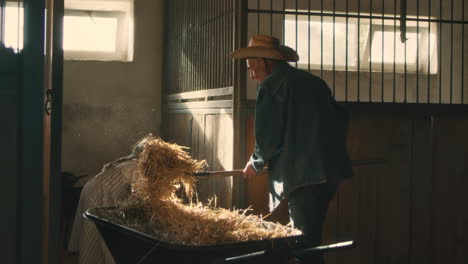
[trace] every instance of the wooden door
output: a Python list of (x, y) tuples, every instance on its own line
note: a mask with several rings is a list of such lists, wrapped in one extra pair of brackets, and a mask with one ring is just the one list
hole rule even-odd
[[(1, 139), (2, 153), (1, 169), (2, 173), (1, 197), (2, 215), (0, 222), (2, 238), (0, 238), (2, 251), (2, 262), (11, 263), (58, 263), (58, 257), (49, 257), (49, 252), (56, 248), (51, 242), (56, 240), (50, 227), (53, 221), (49, 216), (51, 211), (56, 211), (57, 206), (49, 206), (49, 196), (51, 189), (46, 186), (57, 186), (56, 181), (51, 181), (51, 175), (57, 175), (58, 168), (55, 163), (51, 166), (51, 155), (60, 152), (60, 148), (55, 148), (51, 140), (51, 128), (54, 124), (46, 110), (45, 104), (47, 100), (46, 91), (51, 88), (52, 80), (51, 39), (53, 29), (49, 27), (50, 34), (45, 34), (46, 30), (45, 21), (46, 1), (26, 0), (13, 2), (16, 6), (19, 24), (15, 26), (8, 25), (9, 30), (16, 30), (18, 36), (17, 41), (23, 44), (11, 48), (5, 47), (4, 37), (0, 37), (0, 121), (2, 125), (2, 135)], [(0, 19), (0, 32), (4, 32), (6, 25), (5, 19)], [(57, 73), (61, 73), (61, 69), (57, 67)], [(44, 59), (46, 52), (49, 60)], [(48, 2), (50, 10), (52, 1)], [(49, 49), (44, 48), (46, 42)], [(5, 14), (3, 7), (1, 15)]]

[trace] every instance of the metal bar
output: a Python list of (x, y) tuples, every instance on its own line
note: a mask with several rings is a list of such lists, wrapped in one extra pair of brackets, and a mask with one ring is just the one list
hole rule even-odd
[(323, 78), (323, 13), (323, 0), (321, 0), (321, 17), (320, 15), (321, 21), (321, 64), (320, 73), (320, 77)]
[[(194, 27), (189, 27), (188, 36), (188, 38), (191, 42), (190, 49), (188, 49), (188, 54), (189, 60), (194, 60), (195, 44), (196, 39), (194, 37)], [(191, 62), (187, 64), (188, 70), (188, 74), (189, 78), (188, 82), (189, 84), (190, 90), (194, 90), (198, 88), (195, 85), (195, 77), (193, 69), (193, 63)], [(189, 21), (189, 25), (196, 25), (194, 19), (194, 17), (196, 13), (196, 1), (190, 1), (190, 6), (191, 6), (188, 19)]]
[[(271, 13), (270, 16), (270, 34), (272, 37), (273, 33), (273, 13)], [(273, 11), (273, 0), (270, 0), (270, 11)]]
[(383, 104), (384, 100), (384, 74), (385, 70), (384, 66), (385, 50), (384, 39), (385, 41), (384, 34), (385, 36), (384, 26), (385, 22), (384, 18), (385, 8), (385, 0), (382, 0), (382, 42), (382, 49), (381, 56), (382, 61), (381, 66), (381, 101)]
[[(171, 48), (173, 45), (172, 40), (173, 36), (172, 31), (168, 30), (167, 35), (167, 45), (168, 51), (166, 63), (167, 63), (168, 69), (167, 68), (169, 78), (166, 78), (165, 84), (166, 82), (166, 84), (164, 88), (162, 88), (166, 90), (166, 93), (170, 93), (172, 90), (172, 86), (174, 78), (173, 59), (173, 53)], [(166, 9), (168, 12), (168, 19), (167, 17), (168, 25), (172, 23), (172, 14), (171, 10), (172, 10), (171, 6), (172, 2), (167, 5)]]
[[(417, 23), (416, 29), (417, 33), (416, 40), (417, 45), (416, 43), (417, 48), (416, 53), (416, 103), (419, 103), (419, 49), (419, 35), (420, 37), (419, 30), (419, 20), (415, 23)], [(419, 4), (419, 0), (417, 0), (416, 4), (417, 6), (417, 11), (416, 9), (417, 17), (418, 19), (419, 17), (419, 8), (420, 8)]]
[[(257, 12), (257, 35), (261, 34), (260, 33), (260, 13), (261, 15), (260, 11), (258, 14)], [(257, 0), (257, 10), (260, 10), (260, 0)]]
[[(430, 103), (430, 83), (431, 75), (430, 77), (431, 67), (431, 22), (428, 22), (428, 59), (428, 70), (427, 74), (428, 78), (427, 91), (427, 103)], [(428, 16), (430, 19), (431, 15), (431, 4), (432, 0), (428, 0), (428, 5), (429, 9)]]
[(180, 50), (183, 59), (183, 74), (182, 76), (184, 91), (189, 91), (191, 87), (190, 82), (190, 78), (188, 66), (189, 65), (188, 61), (187, 54), (189, 54), (188, 43), (187, 43), (189, 38), (186, 35), (190, 33), (190, 29), (188, 26), (190, 22), (190, 14), (189, 10), (191, 10), (189, 4), (188, 6), (185, 2), (183, 6), (184, 16), (183, 23), (182, 25), (181, 40), (183, 47), (181, 51)]
[[(400, 5), (400, 38), (402, 43), (405, 42), (406, 42), (406, 30), (407, 12), (407, 1), (405, 0), (401, 0)], [(405, 62), (406, 64), (406, 61)]]
[[(345, 102), (349, 101), (348, 100), (348, 62), (349, 36), (349, 25), (348, 27), (349, 21), (349, 17), (346, 17), (346, 38), (345, 57)], [(349, 0), (346, 0), (346, 14), (350, 13), (349, 12)]]
[[(295, 17), (295, 47), (296, 53), (298, 50), (298, 14), (296, 13)], [(297, 13), (298, 9), (298, 0), (296, 0), (295, 4), (296, 4), (296, 11)], [(295, 62), (295, 66), (297, 69), (298, 63), (298, 62)]]
[[(177, 86), (176, 87), (177, 91), (182, 92), (184, 92), (183, 87), (184, 86), (181, 86), (180, 80), (182, 79), (182, 75), (181, 68), (182, 70), (180, 51), (182, 50), (181, 31), (181, 25), (182, 27), (181, 19), (176, 19), (177, 23), (176, 39), (177, 43), (177, 48), (175, 52), (177, 57), (177, 61), (176, 68), (177, 72), (176, 81)], [(176, 0), (178, 6), (176, 10), (180, 10), (183, 8), (180, 4), (181, 0)]]
[[(180, 52), (182, 49), (181, 33), (182, 19), (177, 20), (177, 32), (176, 36), (177, 46), (177, 50), (175, 51), (177, 58), (177, 62), (176, 66), (177, 72), (176, 81), (177, 79), (177, 91), (182, 92), (184, 92), (183, 87), (183, 85), (181, 85), (182, 73), (182, 64), (181, 59)], [(181, 12), (183, 12), (183, 8), (180, 4), (181, 0), (176, 0), (177, 4), (178, 5), (177, 10), (181, 10)]]
[(400, 13), (401, 20), (400, 21), (400, 36), (401, 40), (404, 44), (404, 102), (407, 102), (407, 49), (406, 26), (407, 6), (407, 1), (405, 0), (401, 0)]
[(335, 89), (336, 80), (335, 65), (335, 46), (336, 42), (335, 35), (335, 27), (336, 19), (335, 15), (336, 11), (336, 0), (333, 0), (333, 48), (332, 46), (333, 50), (333, 85), (332, 92), (333, 90), (333, 95), (336, 96)]
[[(224, 21), (223, 31), (225, 32), (225, 48), (226, 54), (223, 55), (227, 56), (233, 49), (232, 44), (232, 37), (231, 39), (232, 34), (230, 34), (231, 27), (230, 22), (233, 18), (230, 7), (231, 1), (229, 0), (224, 3), (224, 9), (228, 14)], [(225, 73), (224, 73), (227, 78), (223, 86), (231, 86), (233, 85), (232, 80), (232, 70), (230, 67), (231, 64), (230, 59), (226, 59), (225, 62)]]
[(174, 30), (172, 31), (171, 38), (172, 44), (170, 50), (171, 48), (171, 57), (172, 71), (171, 86), (171, 92), (179, 92), (177, 89), (177, 84), (175, 80), (177, 80), (177, 68), (178, 70), (177, 63), (177, 59), (176, 50), (178, 49), (176, 37), (177, 33), (177, 21), (175, 21), (174, 16), (175, 18), (174, 10), (178, 9), (177, 8), (176, 5), (177, 4), (177, 0), (173, 1), (175, 2), (171, 1), (171, 6), (170, 10), (174, 11), (172, 13), (171, 22), (174, 26)]
[(397, 7), (396, 0), (394, 0), (394, 16), (395, 20), (393, 20), (394, 28), (394, 35), (393, 39), (394, 41), (393, 46), (394, 44), (393, 53), (393, 102), (396, 102), (396, 34), (397, 28), (396, 24), (397, 20), (396, 17)]
[(360, 34), (360, 23), (361, 15), (360, 17), (361, 7), (361, 0), (358, 0), (358, 17), (357, 15), (358, 23), (358, 31), (357, 29), (358, 34), (357, 45), (358, 52), (357, 57), (358, 61), (357, 62), (357, 102), (360, 102)]
[[(214, 56), (215, 66), (214, 72), (215, 76), (214, 84), (212, 88), (220, 87), (221, 78), (222, 78), (220, 70), (221, 68), (221, 59), (222, 61), (221, 52), (222, 41), (221, 34), (217, 33), (220, 32), (221, 21), (222, 17), (219, 17), (214, 23), (214, 28), (216, 33), (212, 35), (215, 37), (215, 52)], [(214, 1), (215, 11), (215, 16), (216, 16), (221, 13), (220, 6), (220, 2), (223, 2), (221, 1)]]
[[(442, 66), (441, 68), (442, 62), (442, 25), (443, 24), (439, 23), (439, 54), (438, 52), (439, 60), (439, 104), (443, 103), (442, 102)], [(442, 17), (442, 0), (440, 0), (439, 3), (439, 14), (440, 20)]]
[(370, 0), (370, 8), (369, 6), (370, 12), (370, 30), (369, 49), (369, 102), (373, 101), (372, 100), (372, 75), (373, 77), (372, 70), (372, 40), (374, 32), (373, 31), (372, 16), (373, 10), (373, 4), (372, 6), (373, 0)]
[(176, 0), (175, 1), (173, 5), (174, 8), (173, 17), (172, 23), (174, 23), (174, 27), (175, 29), (173, 33), (173, 44), (172, 48), (173, 66), (174, 76), (172, 80), (173, 85), (172, 86), (173, 91), (171, 92), (181, 92), (178, 87), (179, 87), (178, 83), (179, 71), (178, 73), (179, 67), (178, 55), (177, 50), (179, 50), (178, 33), (179, 22), (175, 18), (175, 12), (178, 8), (178, 1)]
[(4, 44), (4, 40), (5, 20), (5, 11), (6, 4), (5, 0), (0, 0), (0, 44)]
[(203, 75), (204, 83), (203, 87), (201, 87), (202, 90), (206, 90), (210, 88), (211, 84), (211, 75), (213, 63), (209, 63), (211, 59), (211, 57), (210, 53), (212, 49), (210, 35), (211, 37), (211, 27), (212, 23), (208, 23), (207, 21), (211, 19), (211, 13), (212, 7), (210, 1), (211, 0), (204, 0), (204, 12), (203, 16), (205, 19), (204, 27), (203, 31), (205, 32), (204, 42), (204, 46), (206, 47), (204, 50), (204, 68)]
[[(229, 7), (231, 11), (231, 15), (229, 19), (228, 20), (228, 24), (227, 33), (229, 37), (230, 42), (230, 48), (229, 52), (230, 52), (235, 49), (235, 43), (234, 45), (235, 37), (235, 30), (234, 26), (236, 18), (236, 14), (234, 6), (234, 2), (235, 1), (231, 0), (230, 1)], [(232, 60), (228, 60), (228, 67), (229, 71), (228, 71), (230, 76), (229, 79), (229, 85), (235, 86), (234, 85), (234, 81), (235, 75), (230, 73), (234, 73), (234, 64)], [(229, 33), (232, 28), (233, 34)]]
[[(310, 68), (311, 48), (311, 38), (310, 21), (310, 14), (308, 16), (308, 72), (310, 72), (311, 68)], [(311, 0), (308, 0), (308, 10), (310, 13), (311, 8)]]
[[(451, 37), (450, 60), (450, 104), (452, 104), (453, 96), (453, 33), (454, 31), (453, 24), (451, 24)], [(453, 21), (454, 11), (454, 1), (452, 0), (451, 3), (451, 18)]]
[[(224, 86), (233, 85), (229, 83), (229, 78), (231, 75), (228, 68), (229, 62), (228, 56), (227, 55), (229, 54), (231, 41), (230, 41), (228, 33), (229, 32), (228, 23), (227, 21), (231, 18), (230, 17), (229, 15), (222, 17), (222, 22), (223, 42), (222, 40), (223, 46), (221, 57), (223, 62), (222, 65), (224, 66), (222, 67), (223, 71), (222, 72), (223, 80), (220, 86)], [(222, 9), (223, 13), (228, 12), (228, 10), (227, 5), (229, 1), (222, 1)]]
[(286, 22), (285, 24), (286, 19), (285, 21), (286, 11), (285, 13), (286, 9), (285, 0), (283, 0), (283, 9), (282, 14), (283, 18), (282, 22), (283, 20), (283, 25), (282, 40), (283, 44), (285, 44), (285, 26)]
[[(197, 11), (196, 9), (197, 15), (196, 25), (197, 29), (197, 34), (195, 34), (196, 42), (196, 43), (195, 47), (197, 55), (195, 58), (196, 62), (196, 66), (194, 67), (198, 67), (202, 68), (203, 63), (201, 63), (201, 62), (204, 57), (202, 57), (202, 51), (206, 48), (201, 45), (202, 43), (203, 35), (200, 33), (202, 32), (203, 16), (201, 15), (203, 11), (203, 1), (197, 0)], [(196, 75), (195, 84), (196, 90), (202, 90), (203, 82), (202, 84), (203, 78), (203, 69), (201, 69)]]
[[(461, 69), (462, 76), (461, 77), (461, 103), (464, 104), (464, 76), (465, 78), (464, 69), (464, 47), (465, 31), (465, 27), (463, 23), (462, 25), (462, 46)], [(465, 1), (462, 1), (462, 21), (466, 20), (465, 19)]]
[(404, 45), (404, 102), (407, 102), (407, 91), (408, 93), (407, 86), (407, 43), (405, 40)]
[[(209, 34), (210, 38), (209, 43), (211, 47), (211, 52), (208, 53), (210, 68), (208, 73), (209, 77), (209, 84), (207, 88), (208, 89), (210, 89), (214, 87), (215, 79), (214, 73), (216, 68), (216, 64), (212, 62), (214, 61), (213, 51), (215, 51), (216, 46), (214, 37), (216, 32), (214, 27), (215, 23), (209, 23)], [(209, 16), (208, 16), (211, 21), (215, 15), (215, 11), (213, 0), (207, 2), (210, 4), (208, 8), (209, 12)]]
[[(249, 13), (269, 13), (286, 15), (307, 15), (328, 17), (332, 17), (334, 15), (331, 13), (312, 12), (302, 11), (292, 11), (266, 10), (258, 9), (260, 10), (254, 9), (248, 9)], [(456, 20), (436, 19), (424, 18), (420, 18), (419, 21), (422, 22), (430, 22), (454, 24), (468, 24), (468, 21)], [(379, 15), (375, 15), (371, 16), (370, 15), (350, 14), (342, 14), (338, 13), (334, 16), (338, 17), (342, 17), (359, 18), (357, 17), (368, 19), (380, 19), (383, 17)], [(400, 20), (402, 17), (384, 16), (385, 20)], [(405, 21), (418, 21), (418, 18), (406, 17)]]
[(198, 19), (197, 26), (198, 31), (196, 35), (197, 41), (197, 54), (196, 58), (198, 70), (196, 85), (196, 90), (204, 90), (206, 62), (204, 63), (205, 58), (205, 53), (207, 49), (204, 41), (207, 35), (203, 33), (206, 29), (206, 25), (204, 24), (204, 20), (207, 16), (204, 16), (205, 12), (205, 0), (197, 0), (199, 8), (197, 14)]

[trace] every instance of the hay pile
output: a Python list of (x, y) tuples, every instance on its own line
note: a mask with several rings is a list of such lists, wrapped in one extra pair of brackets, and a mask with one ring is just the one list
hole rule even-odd
[[(270, 224), (268, 229), (264, 227), (267, 222), (255, 215), (247, 215), (247, 210), (238, 210), (232, 211), (221, 208), (213, 208), (211, 204), (203, 205), (198, 202), (192, 202), (192, 198), (196, 196), (195, 186), (196, 178), (191, 174), (202, 170), (205, 166), (205, 162), (193, 160), (185, 151), (184, 147), (168, 143), (158, 138), (151, 137), (146, 139), (143, 150), (138, 159), (139, 178), (132, 184), (132, 194), (121, 208), (125, 215), (147, 222), (145, 229), (162, 240), (184, 245), (207, 245), (282, 237), (300, 234), (300, 231), (282, 225)], [(181, 198), (176, 195), (181, 187), (190, 202), (183, 203)]]

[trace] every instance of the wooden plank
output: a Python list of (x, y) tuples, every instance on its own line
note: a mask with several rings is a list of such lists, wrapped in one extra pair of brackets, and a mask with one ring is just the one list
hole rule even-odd
[(199, 122), (200, 124), (200, 115), (194, 115), (192, 116), (191, 129), (191, 143), (190, 145), (191, 149), (190, 153), (191, 153), (192, 158), (196, 159), (200, 159), (199, 154), (199, 146), (198, 137), (200, 129)]
[(382, 141), (385, 143), (387, 150), (385, 158), (388, 163), (384, 171), (379, 174), (377, 178), (377, 223), (378, 227), (376, 237), (376, 263), (408, 263), (408, 254), (410, 235), (410, 223), (409, 219), (410, 213), (410, 195), (411, 149), (412, 123), (410, 119), (406, 119), (402, 116), (397, 118), (391, 116), (374, 121), (374, 127), (379, 130), (375, 132), (383, 136)]
[(432, 155), (433, 147), (432, 145), (431, 120), (428, 116), (415, 119), (413, 125), (413, 161), (411, 197), (411, 240), (409, 252), (410, 258), (409, 263), (414, 264), (421, 263), (432, 264), (432, 259), (431, 241), (432, 233), (431, 227), (432, 225), (432, 192), (432, 166), (429, 165), (433, 163)]
[(468, 193), (466, 189), (468, 185), (468, 164), (467, 160), (468, 154), (468, 116), (464, 116), (463, 118), (452, 121), (456, 127), (455, 134), (456, 132), (456, 143), (454, 147), (455, 153), (456, 171), (455, 188), (454, 187), (456, 196), (455, 199), (456, 206), (455, 211), (457, 216), (454, 224), (455, 232), (455, 259), (454, 264), (460, 264), (468, 262), (468, 202)]
[[(322, 233), (322, 244), (329, 244), (337, 242), (337, 222), (339, 206), (339, 198), (337, 194), (330, 202), (328, 210), (327, 215), (324, 221)], [(325, 254), (324, 257), (327, 264), (337, 264), (337, 253), (332, 253), (330, 254)]]
[[(218, 149), (218, 158), (221, 164), (221, 168), (224, 170), (232, 170), (233, 158), (233, 146), (232, 142), (233, 138), (232, 123), (232, 115), (220, 115), (220, 122), (219, 135), (217, 143)], [(224, 179), (220, 179), (220, 185), (218, 191), (219, 193), (223, 194), (224, 203), (223, 207), (228, 208), (232, 208), (232, 187), (233, 177), (225, 177)]]
[(358, 182), (360, 191), (358, 194), (359, 207), (358, 212), (359, 219), (358, 224), (358, 234), (356, 238), (358, 245), (356, 249), (357, 253), (357, 258), (349, 262), (354, 264), (370, 264), (377, 263), (375, 260), (375, 252), (377, 241), (376, 242), (377, 226), (377, 219), (376, 219), (378, 203), (376, 198), (377, 196), (377, 177), (383, 168), (381, 167), (361, 167), (356, 170), (356, 179)]
[[(208, 115), (211, 120), (211, 125), (205, 129), (212, 130), (211, 137), (207, 139), (211, 142), (211, 151), (212, 155), (211, 160), (211, 169), (218, 171), (223, 170), (223, 168), (220, 159), (223, 159), (219, 155), (219, 150), (220, 146), (218, 144), (218, 139), (222, 136), (220, 132), (220, 115)], [(215, 195), (217, 199), (217, 205), (224, 208), (227, 206), (226, 203), (225, 195), (222, 191), (224, 190), (224, 179), (218, 178), (209, 179), (212, 189), (213, 195)]]
[[(206, 124), (210, 124), (209, 119), (208, 121), (209, 115), (203, 115), (201, 119), (199, 135), (198, 141), (199, 147), (199, 158), (206, 160), (207, 164), (207, 169), (210, 170), (212, 165), (211, 160), (212, 155), (211, 150), (211, 146), (208, 141), (211, 136), (211, 130), (207, 130), (208, 125)], [(212, 190), (209, 179), (200, 179), (197, 184), (198, 190), (199, 200), (204, 203), (212, 196)]]
[(432, 243), (433, 263), (454, 263), (454, 257), (455, 251), (453, 238), (454, 236), (454, 216), (455, 207), (453, 183), (455, 180), (453, 159), (454, 157), (452, 148), (455, 144), (454, 139), (453, 126), (445, 120), (435, 116), (434, 126), (435, 140), (433, 176), (434, 176), (433, 189), (433, 230)]
[[(377, 227), (376, 224), (376, 212), (377, 208), (376, 193), (376, 177), (382, 169), (382, 165), (373, 165), (371, 166), (362, 166), (353, 168), (353, 178), (342, 183), (336, 197), (338, 206), (335, 213), (334, 225), (327, 224), (324, 229), (324, 233), (330, 233), (329, 236), (336, 240), (331, 242), (352, 239), (357, 241), (359, 247), (345, 252), (328, 253), (327, 259), (331, 259), (337, 263), (374, 263), (375, 243)], [(348, 151), (351, 158), (356, 160), (373, 159), (380, 159), (384, 157), (384, 141), (380, 135), (380, 131), (375, 131), (374, 127), (376, 118), (375, 116), (366, 114), (355, 114), (350, 125), (348, 140)], [(334, 260), (331, 256), (335, 256)]]
[[(20, 219), (18, 213), (19, 209), (18, 180), (17, 176), (19, 167), (18, 155), (11, 154), (17, 152), (18, 148), (18, 117), (19, 115), (17, 110), (18, 96), (9, 96), (0, 94), (0, 122), (2, 125), (2, 136), (0, 142), (2, 149), (0, 168), (2, 172), (2, 190), (0, 202), (0, 206), (2, 209), (2, 217), (0, 220), (0, 232), (2, 235), (0, 245), (2, 249), (2, 262), (9, 263), (18, 263), (19, 259), (17, 253), (19, 246), (15, 242), (19, 235), (18, 233), (19, 221)], [(13, 90), (18, 87), (18, 83), (11, 82), (9, 85), (14, 86)], [(0, 65), (4, 66), (2, 61)]]
[[(335, 242), (353, 240), (357, 240), (359, 228), (359, 193), (361, 192), (359, 180), (360, 180), (360, 176), (354, 174), (354, 177), (341, 183), (337, 196), (339, 206), (336, 218), (336, 238)], [(349, 260), (358, 260), (361, 253), (357, 250), (347, 250), (349, 251), (338, 252), (334, 253), (337, 255), (336, 262), (339, 263), (349, 263)], [(355, 173), (358, 169), (354, 169)]]
[(468, 197), (466, 190), (467, 177), (468, 166), (466, 160), (468, 154), (467, 143), (468, 124), (466, 118), (462, 119), (446, 116), (440, 116), (435, 118), (434, 131), (436, 137), (435, 142), (433, 197), (433, 226), (432, 247), (434, 263), (466, 263), (468, 246), (466, 241), (468, 225), (467, 220), (467, 207), (466, 202)]
[[(211, 170), (215, 170), (214, 167), (218, 164), (214, 164), (213, 159), (214, 161), (214, 155), (213, 150), (214, 148), (213, 139), (216, 135), (215, 129), (216, 127), (216, 119), (215, 115), (205, 115), (205, 124), (204, 128), (205, 136), (205, 146), (204, 144), (205, 152), (205, 157), (208, 163), (208, 168)], [(207, 179), (207, 189), (204, 194), (208, 198), (212, 198), (215, 194), (215, 187), (214, 183), (212, 179)]]

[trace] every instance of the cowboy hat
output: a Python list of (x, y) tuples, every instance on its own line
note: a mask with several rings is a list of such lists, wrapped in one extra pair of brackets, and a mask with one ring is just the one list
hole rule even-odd
[(257, 36), (252, 36), (249, 42), (248, 47), (238, 49), (231, 53), (230, 56), (235, 59), (240, 59), (256, 57), (272, 59), (291, 62), (297, 62), (299, 59), (299, 57), (295, 50), (287, 46), (280, 45), (280, 41), (276, 38), (271, 36), (263, 35), (255, 35)]

